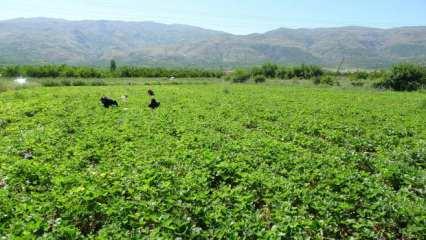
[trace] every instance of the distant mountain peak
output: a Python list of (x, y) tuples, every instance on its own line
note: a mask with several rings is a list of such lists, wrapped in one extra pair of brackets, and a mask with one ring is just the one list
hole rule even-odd
[(210, 30), (194, 26), (178, 24), (165, 24), (147, 21), (143, 22), (99, 20), (84, 20), (74, 21), (39, 17), (41, 18), (22, 18), (0, 21), (0, 64), (37, 64), (41, 63), (107, 65), (110, 59), (114, 58), (121, 64), (160, 66), (232, 67), (259, 64), (269, 61), (285, 64), (319, 64), (329, 67), (336, 67), (344, 57), (346, 68), (371, 68), (388, 66), (393, 63), (404, 61), (426, 62), (426, 27), (422, 26), (404, 27), (385, 29), (353, 26), (330, 28), (297, 29), (281, 28), (270, 31), (263, 34), (235, 35), (219, 31)]

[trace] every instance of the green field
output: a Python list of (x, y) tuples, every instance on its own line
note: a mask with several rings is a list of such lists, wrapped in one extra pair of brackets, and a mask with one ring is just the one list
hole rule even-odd
[[(147, 108), (149, 97), (145, 94), (149, 86), (139, 85), (34, 88), (0, 93), (0, 239), (84, 239), (88, 238), (111, 239), (337, 239), (426, 239), (426, 211), (426, 96), (424, 92), (404, 93), (297, 86), (212, 83), (213, 84), (152, 85), (162, 106), (154, 112)], [(98, 101), (103, 94), (119, 100), (119, 108), (104, 109)], [(119, 99), (121, 95), (129, 95), (127, 104)]]

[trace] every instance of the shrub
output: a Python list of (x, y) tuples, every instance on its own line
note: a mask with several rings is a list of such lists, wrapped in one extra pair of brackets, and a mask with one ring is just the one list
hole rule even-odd
[(263, 69), (260, 67), (253, 67), (251, 70), (251, 74), (254, 78), (254, 76), (263, 75)]
[(315, 85), (322, 84), (323, 84), (331, 86), (338, 86), (339, 84), (339, 82), (335, 79), (337, 78), (328, 75), (327, 76), (317, 77), (315, 77), (313, 81)]
[(207, 77), (211, 78), (215, 77), (218, 78), (224, 75), (223, 71), (217, 70), (193, 69), (185, 68), (177, 69), (138, 67), (124, 67), (118, 68), (115, 61), (112, 61), (109, 69), (80, 66), (54, 65), (28, 66), (29, 65), (17, 66), (11, 66), (0, 68), (0, 74), (6, 77), (13, 77), (24, 76), (36, 78), (55, 78), (59, 77), (76, 78), (93, 78), (116, 77), (168, 77), (172, 76), (179, 77), (186, 77), (190, 78), (197, 77)]
[(384, 78), (386, 76), (387, 72), (386, 70), (376, 70), (372, 72), (368, 75), (370, 75), (370, 79), (375, 79)]
[(283, 66), (279, 67), (277, 71), (276, 76), (277, 77), (280, 79), (290, 79), (294, 77), (292, 73), (291, 69), (289, 69)]
[(296, 78), (296, 76), (294, 70), (295, 69), (289, 69), (287, 72), (287, 78), (290, 79)]
[(269, 63), (265, 63), (267, 64), (262, 65), (262, 67), (261, 67), (263, 75), (268, 78), (274, 78), (276, 77), (276, 73), (278, 69), (278, 66), (275, 64)]
[(292, 76), (297, 77), (303, 79), (309, 79), (319, 77), (323, 75), (324, 73), (324, 72), (319, 66), (311, 65), (306, 65), (302, 64), (301, 66), (294, 67), (292, 70)]
[(115, 60), (111, 60), (110, 63), (110, 71), (112, 72), (116, 71), (117, 67), (116, 61)]
[(411, 64), (405, 63), (403, 64), (398, 64), (393, 66), (389, 75), (386, 77), (384, 81), (376, 86), (382, 87), (393, 90), (398, 91), (414, 91), (420, 89), (426, 85), (426, 72), (425, 67), (415, 64)]
[(331, 76), (324, 76), (322, 77), (321, 78), (321, 83), (324, 84), (332, 86), (338, 86), (340, 85), (336, 78)]
[(102, 74), (94, 69), (92, 68), (82, 68), (80, 69), (79, 70), (79, 76), (82, 78), (98, 78), (102, 77)]
[(250, 79), (251, 75), (249, 72), (243, 69), (237, 69), (232, 75), (232, 81), (235, 83), (242, 83), (248, 81)]
[(5, 77), (18, 77), (20, 74), (20, 68), (17, 66), (10, 66), (6, 67), (3, 71), (4, 78)]
[(78, 77), (78, 73), (72, 69), (66, 69), (63, 73), (62, 75), (65, 77), (70, 78)]
[(255, 84), (256, 83), (262, 83), (266, 82), (266, 80), (265, 76), (261, 75), (258, 75), (254, 77)]
[(365, 80), (369, 78), (369, 73), (364, 71), (359, 71), (352, 73), (350, 77), (350, 79), (354, 81), (357, 80)]
[(319, 77), (317, 77), (313, 79), (313, 83), (316, 85), (317, 85), (321, 84), (321, 78)]
[(43, 78), (47, 77), (56, 78), (60, 76), (62, 71), (65, 66), (63, 65), (59, 66), (51, 65), (47, 65), (43, 66), (26, 66), (22, 68), (21, 75), (37, 78)]
[(363, 81), (357, 80), (352, 80), (351, 83), (352, 86), (356, 87), (360, 87), (364, 86), (365, 83)]
[(198, 77), (214, 77), (219, 78), (225, 75), (223, 71), (206, 70), (200, 69), (174, 69), (158, 68), (136, 67), (121, 67), (117, 69), (117, 70), (114, 76), (129, 78), (134, 77), (168, 77), (172, 76), (177, 78), (181, 78), (185, 77), (189, 78)]

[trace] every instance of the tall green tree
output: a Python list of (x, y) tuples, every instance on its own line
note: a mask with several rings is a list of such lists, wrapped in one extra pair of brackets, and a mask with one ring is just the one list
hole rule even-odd
[(110, 63), (110, 68), (111, 72), (114, 72), (117, 68), (116, 61), (115, 60), (111, 60)]

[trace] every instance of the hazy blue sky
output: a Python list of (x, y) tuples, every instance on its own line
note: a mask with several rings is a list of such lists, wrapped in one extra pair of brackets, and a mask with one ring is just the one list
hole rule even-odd
[(142, 21), (154, 21), (164, 23), (177, 23), (194, 25), (206, 28), (221, 30), (236, 33), (244, 33), (263, 32), (280, 27), (289, 27), (293, 28), (304, 27), (325, 27), (355, 25), (361, 26), (382, 27), (386, 28), (400, 26), (426, 25), (426, 0), (158, 0), (154, 1), (134, 0), (0, 0), (0, 19), (6, 19), (22, 17), (51, 17), (75, 20), (84, 19), (96, 19)]

